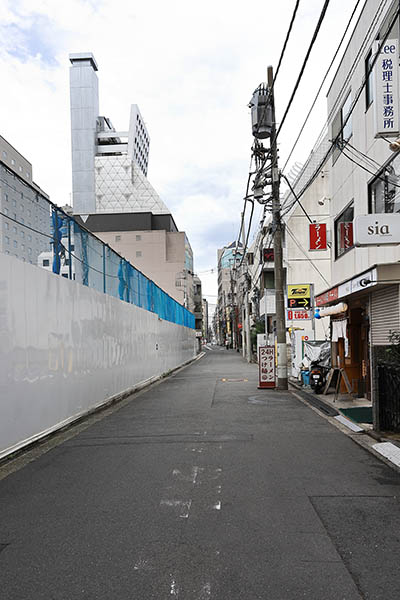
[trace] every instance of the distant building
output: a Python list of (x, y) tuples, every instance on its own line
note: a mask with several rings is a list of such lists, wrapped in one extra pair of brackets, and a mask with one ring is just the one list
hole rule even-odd
[(89, 53), (70, 54), (70, 73), (71, 131), (72, 163), (73, 202), (74, 213), (84, 215), (102, 212), (144, 212), (151, 210), (156, 213), (164, 214), (169, 212), (146, 178), (148, 167), (150, 138), (139, 108), (136, 104), (131, 105), (129, 129), (125, 131), (116, 131), (110, 119), (99, 115), (98, 67), (93, 55)]
[(42, 252), (50, 249), (50, 216), (49, 197), (32, 180), (32, 164), (26, 159), (0, 135), (0, 251), (6, 254), (11, 254), (22, 260), (33, 264), (37, 264), (38, 255)]
[(193, 252), (185, 233), (178, 230), (171, 214), (155, 215), (151, 213), (116, 213), (90, 215), (85, 222), (85, 227), (110, 246), (154, 281), (172, 297), (192, 311), (194, 310), (193, 287)]
[(238, 317), (236, 299), (236, 281), (234, 271), (240, 264), (243, 252), (241, 243), (232, 242), (232, 243), (222, 248), (217, 250), (218, 266), (218, 301), (216, 311), (216, 320), (218, 324), (218, 330), (217, 334), (219, 343), (224, 345), (227, 341), (233, 347), (237, 347)]
[(98, 67), (94, 57), (91, 53), (70, 54), (71, 129), (73, 185), (73, 210), (75, 215), (79, 215), (86, 227), (128, 260), (175, 299), (193, 311), (194, 307), (193, 272), (193, 253), (186, 233), (179, 231), (168, 208), (147, 179), (150, 139), (147, 129), (137, 104), (131, 105), (129, 130), (117, 132), (109, 117), (99, 116)]

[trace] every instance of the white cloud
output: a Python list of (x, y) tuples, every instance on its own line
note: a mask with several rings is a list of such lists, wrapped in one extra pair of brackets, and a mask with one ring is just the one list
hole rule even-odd
[[(69, 52), (93, 51), (99, 65), (100, 111), (111, 118), (117, 128), (127, 128), (130, 103), (138, 103), (149, 128), (151, 139), (149, 179), (172, 210), (179, 227), (186, 230), (195, 252), (196, 265), (216, 264), (216, 248), (230, 242), (238, 227), (250, 156), (251, 136), (248, 102), (255, 87), (266, 78), (267, 64), (276, 65), (294, 5), (294, 1), (284, 0), (278, 3), (255, 0), (250, 4), (228, 0), (204, 0), (200, 3), (181, 0), (119, 1), (106, 0), (98, 1), (70, 0), (64, 3), (51, 0), (10, 0), (0, 3), (0, 27), (3, 43), (0, 49), (0, 68), (3, 83), (0, 104), (2, 123), (0, 133), (32, 162), (36, 181), (58, 205), (70, 201), (71, 179), (69, 114)], [(281, 138), (281, 159), (289, 151), (354, 5), (355, 0), (344, 7), (340, 2), (328, 10), (326, 21)], [(276, 87), (277, 118), (281, 117), (322, 7), (322, 0), (309, 0), (300, 4), (299, 14)], [(319, 110), (293, 160), (305, 160), (325, 115), (325, 102), (322, 96)], [(216, 240), (218, 226), (222, 237)]]

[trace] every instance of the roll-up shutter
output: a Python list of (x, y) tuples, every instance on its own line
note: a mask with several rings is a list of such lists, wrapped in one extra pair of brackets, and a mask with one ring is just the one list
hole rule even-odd
[(372, 344), (375, 346), (389, 344), (389, 339), (390, 331), (400, 331), (399, 300), (399, 285), (389, 286), (372, 293), (371, 304), (371, 324)]

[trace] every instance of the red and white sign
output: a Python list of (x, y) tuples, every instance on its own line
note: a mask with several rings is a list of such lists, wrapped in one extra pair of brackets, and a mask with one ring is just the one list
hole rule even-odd
[(338, 291), (338, 287), (335, 287), (320, 295), (315, 297), (315, 305), (318, 306), (322, 306), (328, 303), (338, 299), (339, 296)]
[(327, 228), (326, 223), (313, 223), (309, 225), (309, 243), (310, 251), (323, 250), (327, 250)]
[(287, 319), (288, 321), (297, 320), (309, 320), (313, 317), (310, 310), (303, 310), (287, 309)]
[(340, 222), (340, 250), (346, 250), (353, 247), (353, 222)]
[(259, 349), (259, 383), (258, 388), (275, 388), (275, 346), (261, 346)]

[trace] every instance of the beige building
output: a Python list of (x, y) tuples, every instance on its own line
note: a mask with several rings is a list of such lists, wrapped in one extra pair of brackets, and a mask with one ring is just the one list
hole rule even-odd
[(133, 265), (151, 279), (172, 297), (193, 312), (194, 308), (193, 269), (193, 253), (185, 232), (179, 232), (173, 219), (172, 215), (156, 215), (150, 213), (119, 213), (90, 215), (85, 223), (85, 227), (129, 261)]

